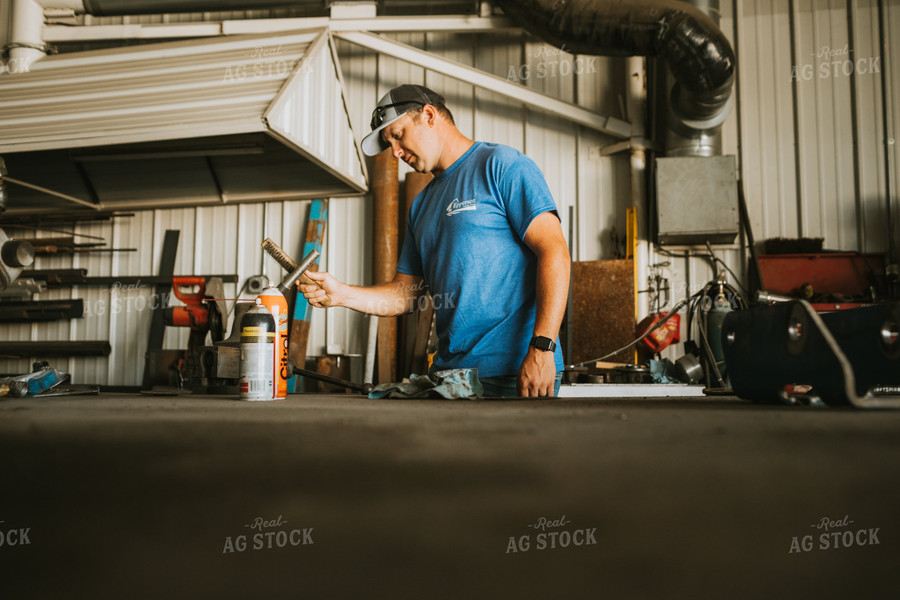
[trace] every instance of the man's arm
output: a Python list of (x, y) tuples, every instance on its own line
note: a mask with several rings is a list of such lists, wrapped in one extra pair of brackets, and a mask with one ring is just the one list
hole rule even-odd
[[(571, 260), (558, 217), (553, 212), (545, 212), (535, 218), (528, 227), (524, 238), (525, 244), (537, 255), (537, 301), (535, 325), (533, 335), (542, 336), (555, 340), (559, 333), (564, 315), (568, 297)], [(522, 396), (552, 396), (554, 392), (556, 369), (554, 353), (529, 347), (518, 373), (517, 393)]]
[(341, 306), (369, 314), (381, 316), (394, 316), (410, 312), (418, 297), (425, 291), (422, 277), (417, 277), (401, 273), (397, 273), (391, 282), (369, 287), (354, 286), (342, 283), (326, 272), (317, 272), (307, 271), (306, 275), (319, 284), (322, 288), (312, 285), (298, 284), (298, 288), (313, 307), (323, 308), (322, 302), (327, 294), (331, 299), (331, 306)]

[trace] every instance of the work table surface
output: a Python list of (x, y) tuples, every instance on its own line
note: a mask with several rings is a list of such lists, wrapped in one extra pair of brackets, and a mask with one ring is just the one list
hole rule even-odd
[(216, 396), (103, 395), (0, 400), (0, 446), (3, 456), (0, 531), (18, 531), (19, 545), (0, 545), (3, 596), (13, 598), (254, 598), (626, 598), (891, 597), (900, 583), (900, 412), (757, 405), (734, 398), (493, 400), (373, 400), (357, 395), (293, 395), (275, 402), (247, 402)]

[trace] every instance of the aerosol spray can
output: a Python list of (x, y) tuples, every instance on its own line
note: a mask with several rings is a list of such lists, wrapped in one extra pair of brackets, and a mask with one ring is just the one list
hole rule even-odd
[(241, 338), (240, 351), (239, 390), (241, 399), (254, 401), (265, 400), (272, 400), (274, 396), (274, 364), (274, 348), (276, 333), (275, 321), (268, 309), (262, 305), (261, 298), (256, 298), (256, 305), (245, 313), (240, 321)]
[(280, 400), (287, 397), (287, 380), (291, 375), (288, 360), (288, 305), (284, 295), (275, 287), (270, 285), (257, 297), (261, 299), (263, 305), (270, 311), (275, 321), (276, 331), (274, 354), (274, 368), (273, 375), (275, 398)]

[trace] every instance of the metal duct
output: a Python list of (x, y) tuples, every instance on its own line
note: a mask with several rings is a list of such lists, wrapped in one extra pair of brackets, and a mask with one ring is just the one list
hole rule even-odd
[(729, 42), (713, 20), (696, 7), (676, 0), (498, 0), (499, 5), (524, 28), (548, 43), (577, 54), (659, 57), (665, 60), (676, 81), (671, 98), (672, 108), (681, 119), (696, 129), (717, 127), (727, 112), (734, 79), (735, 57)]

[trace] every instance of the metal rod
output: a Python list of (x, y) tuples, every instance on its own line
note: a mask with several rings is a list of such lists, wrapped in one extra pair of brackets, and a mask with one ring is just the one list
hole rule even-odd
[(59, 192), (54, 191), (49, 189), (6, 176), (2, 176), (3, 180), (50, 195), (89, 207), (95, 210), (101, 210), (103, 204), (96, 204)]
[(50, 300), (17, 302), (5, 301), (0, 304), (0, 323), (29, 323), (41, 321), (52, 321), (65, 319), (80, 318), (84, 316), (84, 299), (72, 299), (70, 300)]
[(373, 388), (372, 383), (359, 384), (346, 380), (336, 378), (321, 374), (317, 372), (304, 369), (298, 367), (294, 367), (292, 372), (296, 375), (307, 377), (327, 383), (351, 389), (364, 394), (368, 394)]
[(4, 223), (2, 227), (9, 229), (22, 229), (40, 231), (54, 233), (64, 233), (69, 234), (74, 237), (83, 237), (102, 241), (106, 242), (104, 237), (86, 234), (69, 232), (64, 230), (40, 227), (38, 226), (30, 226)]
[(111, 347), (108, 341), (84, 341), (76, 342), (48, 341), (46, 342), (4, 342), (0, 352), (0, 356), (16, 358), (36, 358), (59, 357), (88, 356), (109, 356)]
[(372, 384), (374, 377), (374, 369), (377, 346), (378, 324), (379, 317), (375, 315), (369, 315), (368, 335), (364, 374), (364, 383)]
[[(172, 278), (155, 275), (143, 276), (102, 276), (88, 277), (86, 269), (61, 269), (57, 270), (26, 270), (19, 276), (47, 282), (48, 287), (57, 287), (74, 285), (81, 286), (123, 286), (138, 287), (165, 284), (171, 284)], [(222, 279), (223, 283), (238, 283), (238, 275), (199, 275), (207, 280), (217, 277)]]
[(300, 277), (319, 257), (319, 252), (313, 249), (289, 275), (284, 278), (279, 286), (279, 289), (286, 297), (294, 284)]
[[(287, 253), (270, 238), (266, 238), (261, 245), (265, 252), (280, 264), (284, 269), (290, 273), (297, 269), (298, 265)], [(302, 284), (315, 285), (321, 288), (317, 283), (302, 273), (299, 279)], [(331, 299), (326, 295), (325, 299), (322, 301), (322, 305), (327, 307), (331, 305)]]

